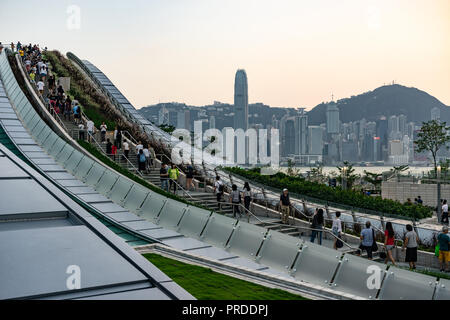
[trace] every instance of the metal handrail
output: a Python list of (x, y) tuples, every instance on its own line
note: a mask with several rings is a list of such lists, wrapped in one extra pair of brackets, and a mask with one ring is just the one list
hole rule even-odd
[[(321, 229), (300, 226), (294, 225), (289, 225), (290, 227), (298, 229), (301, 229), (313, 231), (324, 232), (341, 241), (348, 247), (352, 249), (357, 249), (346, 242), (342, 240), (342, 239), (335, 235), (330, 231), (325, 228)], [(241, 203), (237, 204), (238, 203), (222, 202), (218, 202), (221, 203), (231, 205), (237, 205), (242, 207), (254, 218), (260, 223), (277, 227), (285, 227), (288, 225), (284, 224), (276, 223), (273, 222), (263, 221), (250, 211), (243, 207)]]
[(138, 143), (134, 137), (126, 130), (121, 130), (122, 136), (126, 135), (124, 134), (128, 135), (127, 139), (131, 141), (130, 142), (134, 143), (136, 146)]

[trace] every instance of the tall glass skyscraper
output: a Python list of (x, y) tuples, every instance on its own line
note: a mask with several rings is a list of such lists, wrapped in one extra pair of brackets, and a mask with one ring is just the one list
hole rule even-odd
[(235, 111), (234, 120), (234, 129), (236, 130), (240, 128), (246, 131), (248, 128), (248, 87), (247, 76), (245, 70), (239, 69), (241, 70), (237, 70), (235, 78), (234, 106)]

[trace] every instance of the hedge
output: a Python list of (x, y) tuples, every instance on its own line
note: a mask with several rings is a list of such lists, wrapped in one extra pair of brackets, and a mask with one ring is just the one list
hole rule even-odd
[(364, 195), (358, 192), (350, 190), (344, 190), (339, 187), (334, 188), (320, 183), (308, 181), (305, 178), (296, 176), (289, 176), (281, 172), (271, 176), (267, 175), (260, 175), (260, 168), (248, 169), (244, 169), (237, 167), (223, 169), (241, 176), (251, 181), (255, 181), (268, 186), (279, 189), (288, 188), (291, 192), (310, 197), (326, 201), (359, 208), (381, 212), (390, 215), (402, 216), (417, 219), (427, 218), (432, 216), (432, 211), (430, 207), (419, 205), (403, 203), (397, 201)]

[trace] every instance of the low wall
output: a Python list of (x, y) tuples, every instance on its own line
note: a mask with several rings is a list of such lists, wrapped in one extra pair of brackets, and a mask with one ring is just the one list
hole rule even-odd
[[(430, 206), (435, 207), (437, 203), (437, 184), (420, 184), (408, 182), (399, 182), (383, 181), (382, 184), (381, 191), (382, 198), (397, 200), (401, 202), (406, 202), (408, 198), (412, 201), (420, 195), (424, 204)], [(450, 200), (450, 185), (446, 184), (441, 184), (441, 199), (446, 199)]]

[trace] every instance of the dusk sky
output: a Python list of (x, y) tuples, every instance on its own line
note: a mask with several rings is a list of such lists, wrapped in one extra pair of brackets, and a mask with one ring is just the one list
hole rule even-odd
[[(102, 70), (137, 108), (156, 103), (175, 101), (195, 105), (211, 104), (214, 100), (233, 103), (234, 76), (237, 69), (244, 68), (248, 74), (250, 103), (259, 102), (279, 107), (313, 107), (323, 101), (330, 101), (332, 93), (338, 99), (365, 92), (392, 81), (426, 91), (450, 106), (450, 0), (320, 0), (314, 1), (292, 0), (117, 0), (104, 1), (0, 0), (0, 39), (4, 44), (10, 42), (35, 43), (65, 52), (71, 51), (81, 58), (89, 60)], [(73, 24), (73, 11), (67, 12), (73, 4), (80, 9), (80, 24)]]

